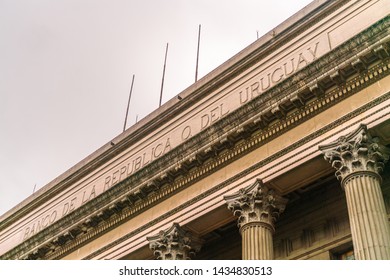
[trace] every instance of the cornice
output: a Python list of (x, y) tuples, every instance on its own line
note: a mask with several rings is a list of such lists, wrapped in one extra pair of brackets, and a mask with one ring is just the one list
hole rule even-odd
[[(258, 104), (264, 104), (264, 99), (272, 97), (277, 93), (282, 94), (286, 83), (292, 86), (298, 77), (292, 77), (258, 98), (244, 106), (189, 141), (178, 147), (162, 158), (136, 173), (125, 182), (121, 183), (56, 223), (26, 241), (1, 257), (17, 258), (25, 256), (34, 256), (32, 248), (45, 248), (47, 254), (54, 247), (60, 248), (47, 255), (55, 258), (74, 248), (114, 227), (155, 203), (182, 188), (204, 177), (209, 173), (256, 148), (285, 131), (358, 91), (388, 74), (389, 58), (384, 58), (381, 63), (377, 64), (349, 80), (318, 97), (314, 98), (314, 92), (307, 102), (304, 95), (301, 99), (305, 102), (303, 107), (297, 109), (280, 119), (274, 117), (269, 125), (262, 128), (258, 120), (264, 112), (258, 108)], [(330, 72), (326, 66), (333, 68), (332, 60), (337, 59), (345, 52), (356, 58), (356, 53), (351, 53), (349, 47), (343, 46), (334, 51), (342, 54), (332, 53), (317, 62), (322, 65), (325, 73)], [(303, 82), (306, 77), (312, 77), (312, 68), (321, 69), (316, 64), (304, 69), (297, 74)], [(362, 38), (383, 44), (378, 38), (362, 34), (354, 39), (362, 44)], [(162, 172), (171, 162), (176, 162), (168, 172)], [(242, 125), (237, 125), (237, 120), (250, 119)], [(376, 25), (381, 25), (385, 28), (389, 20), (385, 20)], [(204, 143), (210, 143), (210, 138), (214, 141), (207, 147)], [(375, 34), (372, 29), (364, 33)], [(205, 161), (212, 154), (213, 160)], [(354, 40), (348, 44), (355, 46)], [(180, 179), (175, 179), (176, 175), (180, 175)], [(142, 178), (151, 178), (148, 182)], [(317, 75), (317, 83), (321, 82)], [(310, 85), (310, 80), (305, 83)], [(193, 150), (200, 152), (196, 154)]]
[[(350, 113), (319, 130), (303, 138), (299, 141), (274, 154), (232, 177), (190, 200), (164, 214), (140, 227), (136, 230), (131, 232), (111, 243), (103, 247), (83, 259), (92, 259), (98, 256), (108, 250), (135, 236), (145, 230), (146, 230), (167, 219), (171, 216), (185, 209), (211, 195), (225, 188), (229, 185), (242, 178), (274, 161), (278, 158), (282, 157), (293, 151), (297, 148), (310, 142), (316, 138), (337, 127), (344, 124), (351, 119), (362, 114), (369, 109), (378, 105), (385, 101), (390, 99), (390, 91), (384, 95), (376, 99), (362, 107)], [(360, 124), (360, 122), (354, 122), (345, 127), (345, 129), (349, 129)], [(331, 139), (334, 135), (330, 135), (324, 138), (324, 141)], [(390, 106), (387, 106), (380, 111), (389, 111)], [(319, 144), (315, 143), (307, 148), (309, 149)], [(295, 156), (291, 156), (285, 160), (289, 160)], [(366, 116), (371, 118), (371, 115)], [(266, 169), (265, 172), (270, 170)]]
[(258, 61), (270, 54), (287, 43), (292, 39), (305, 31), (314, 24), (322, 20), (336, 10), (352, 0), (330, 0), (332, 1), (321, 0), (311, 4), (275, 28), (271, 31), (272, 35), (267, 34), (260, 38), (197, 82), (182, 92), (128, 130), (118, 136), (108, 143), (42, 188), (30, 197), (0, 217), (0, 230), (5, 228), (31, 211), (85, 176), (93, 170), (99, 167), (154, 130), (158, 128), (180, 112), (192, 106), (194, 102), (198, 101), (211, 94), (214, 90), (252, 66)]
[[(55, 258), (112, 228), (160, 200), (204, 177), (208, 174), (269, 141), (280, 134), (380, 79), (389, 73), (389, 57), (382, 57), (374, 51), (382, 48), (388, 53), (389, 16), (372, 27), (317, 61), (232, 113), (183, 144), (131, 176), (126, 181), (119, 184), (13, 249), (1, 258), (29, 258), (42, 254), (42, 247), (48, 256)], [(372, 55), (378, 59), (361, 72), (354, 67), (354, 61), (372, 59)], [(345, 71), (341, 80), (334, 73)], [(294, 103), (295, 98), (299, 99), (298, 106), (290, 106)], [(277, 109), (272, 111), (267, 110), (268, 105)], [(61, 249), (47, 254), (51, 250), (56, 247)], [(344, 78), (349, 73), (353, 78)], [(332, 82), (332, 77), (339, 82)], [(142, 178), (152, 178), (147, 180)]]

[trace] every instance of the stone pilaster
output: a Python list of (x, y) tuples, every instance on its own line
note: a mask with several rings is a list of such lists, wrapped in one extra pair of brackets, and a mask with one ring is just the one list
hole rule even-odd
[(357, 130), (343, 137), (332, 143), (318, 147), (323, 153), (326, 160), (329, 161), (336, 170), (336, 176), (341, 182), (342, 187), (345, 191), (351, 228), (351, 232), (356, 259), (364, 260), (373, 259), (390, 259), (390, 228), (387, 219), (385, 205), (380, 185), (382, 180), (380, 174), (389, 158), (390, 150), (379, 143), (379, 139), (371, 137), (365, 125), (361, 125)]
[(189, 232), (182, 229), (179, 224), (175, 223), (166, 231), (160, 231), (159, 234), (147, 238), (150, 248), (152, 249), (157, 260), (189, 260), (200, 250), (201, 246), (201, 239)]
[(228, 205), (228, 207), (238, 219), (238, 224), (242, 238), (242, 258), (245, 260), (265, 260), (274, 258), (273, 245), (273, 235), (275, 231), (275, 221), (284, 210), (288, 199), (283, 198), (275, 193), (274, 191), (269, 189), (263, 184), (261, 180), (257, 180), (254, 184), (242, 189), (235, 194), (224, 197)]

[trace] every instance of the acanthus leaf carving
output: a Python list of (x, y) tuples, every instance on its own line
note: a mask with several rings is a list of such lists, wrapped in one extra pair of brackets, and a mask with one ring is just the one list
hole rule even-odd
[(261, 180), (256, 180), (255, 183), (245, 188), (240, 189), (237, 193), (224, 197), (228, 205), (228, 209), (232, 211), (235, 216), (238, 216), (238, 226), (241, 228), (247, 224), (253, 222), (261, 223), (265, 224), (274, 231), (274, 225), (278, 217), (284, 210), (288, 200), (275, 193), (275, 191), (265, 186)]
[(185, 231), (179, 224), (175, 223), (167, 230), (161, 230), (156, 236), (147, 237), (149, 244), (150, 249), (152, 249), (157, 260), (188, 260), (195, 256), (196, 252), (200, 250), (202, 241), (200, 238), (193, 234), (188, 231)]
[(332, 167), (336, 169), (335, 175), (341, 182), (349, 175), (356, 172), (371, 172), (378, 175), (383, 171), (385, 163), (389, 160), (390, 149), (380, 143), (378, 137), (372, 137), (368, 131), (367, 126), (362, 123), (358, 128), (358, 129), (347, 135), (338, 138), (335, 142), (325, 145), (318, 146), (322, 152), (326, 160), (331, 163)]

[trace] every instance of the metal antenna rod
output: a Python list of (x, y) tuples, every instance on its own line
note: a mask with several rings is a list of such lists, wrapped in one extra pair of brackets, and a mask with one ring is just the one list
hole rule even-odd
[(127, 107), (126, 114), (124, 122), (123, 132), (125, 131), (127, 122), (128, 115), (130, 102), (132, 93), (133, 85), (135, 77), (135, 75), (133, 74), (131, 86), (129, 94), (128, 102)]
[(33, 190), (33, 195), (35, 193), (36, 185), (35, 183)]
[(198, 67), (199, 57), (200, 41), (201, 30), (201, 26), (199, 23), (198, 39), (197, 51), (196, 66), (195, 79), (195, 83), (198, 79)]
[(164, 63), (163, 71), (162, 80), (160, 95), (159, 106), (160, 108), (161, 106), (162, 101), (163, 89), (165, 74), (166, 64), (168, 49), (168, 44), (167, 42), (166, 49)]

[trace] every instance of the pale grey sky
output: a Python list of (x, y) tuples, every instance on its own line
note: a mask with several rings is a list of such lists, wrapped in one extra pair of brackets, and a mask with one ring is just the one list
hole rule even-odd
[(0, 215), (7, 211), (32, 194), (36, 183), (36, 191), (122, 132), (132, 73), (136, 75), (128, 120), (128, 127), (135, 123), (136, 115), (141, 119), (158, 107), (165, 48), (167, 41), (169, 46), (164, 88), (163, 103), (176, 95), (194, 82), (198, 26), (202, 24), (202, 30), (199, 67), (199, 77), (203, 76), (256, 40), (256, 31), (263, 35), (311, 2), (311, 0), (168, 0), (164, 1), (152, 0), (0, 0)]

